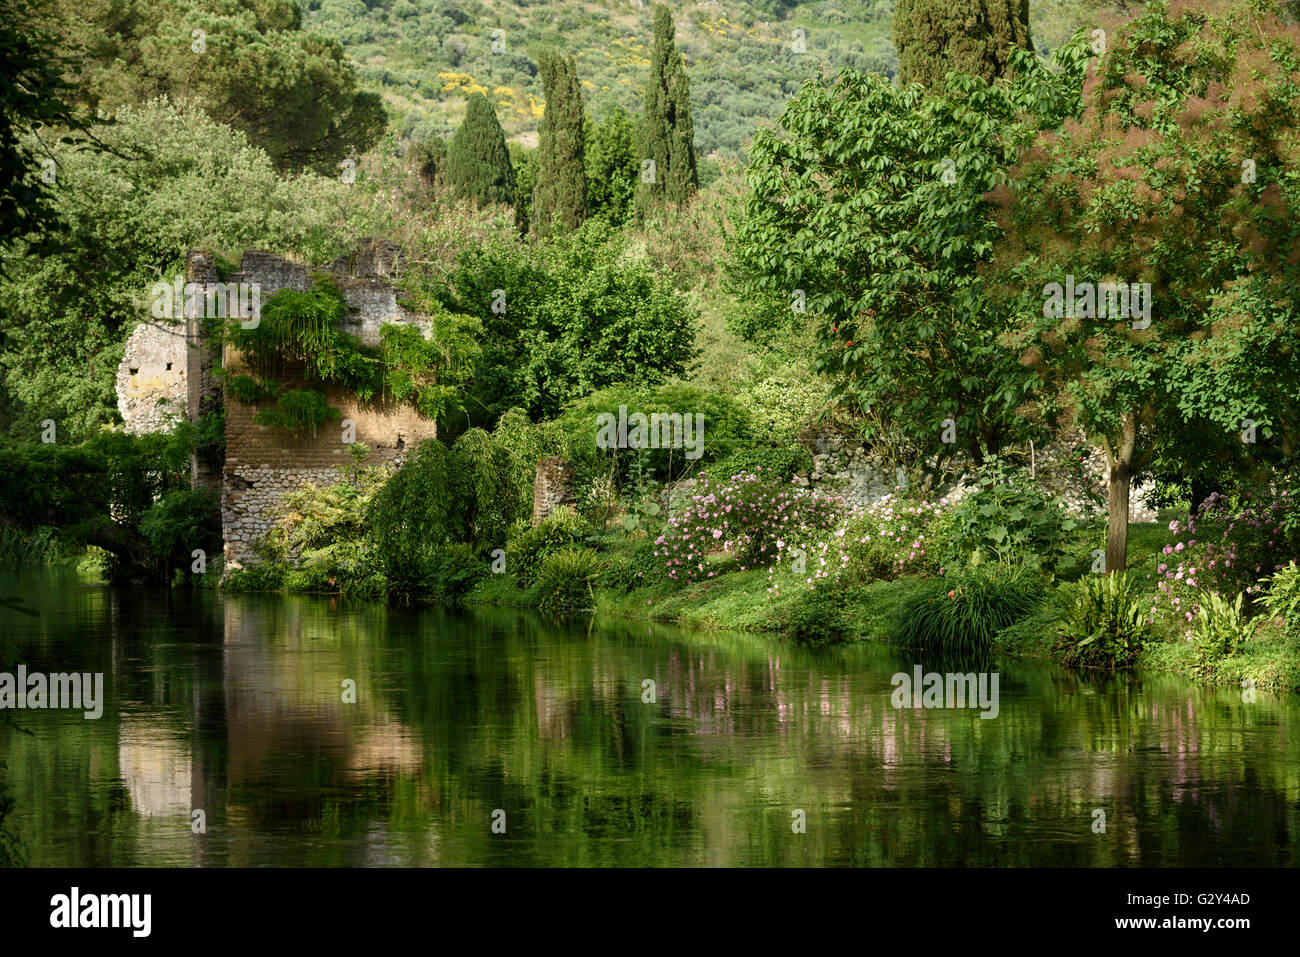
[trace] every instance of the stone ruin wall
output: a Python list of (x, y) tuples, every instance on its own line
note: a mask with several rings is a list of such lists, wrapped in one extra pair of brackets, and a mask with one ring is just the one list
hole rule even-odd
[[(311, 435), (258, 426), (252, 420), (259, 407), (242, 404), (226, 394), (211, 370), (218, 357), (232, 373), (243, 366), (237, 351), (219, 358), (197, 332), (197, 322), (157, 320), (140, 324), (129, 338), (117, 378), (118, 405), (128, 432), (170, 431), (181, 420), (195, 421), (205, 411), (225, 407), (225, 463), (193, 462), (194, 486), (220, 490), (226, 568), (238, 567), (250, 559), (253, 545), (278, 521), (283, 495), (308, 483), (329, 484), (339, 481), (339, 468), (353, 462), (344, 438), (343, 420), (353, 420), (356, 441), (371, 447), (365, 465), (399, 463), (413, 446), (436, 435), (436, 422), (421, 418), (409, 404), (377, 403), (362, 405), (355, 395), (340, 387), (324, 387), (327, 401), (342, 414)], [(414, 324), (428, 336), (429, 322), (401, 307), (391, 278), (401, 272), (401, 251), (395, 243), (366, 242), (352, 255), (338, 259), (329, 269), (351, 311), (342, 328), (370, 345), (378, 345), (380, 326), (393, 322)], [(227, 282), (260, 283), (262, 305), (280, 289), (309, 290), (314, 282), (307, 266), (263, 252), (249, 250)], [(186, 266), (186, 281), (213, 282), (218, 278), (213, 263), (202, 253), (190, 252)]]
[[(250, 559), (252, 546), (278, 521), (283, 495), (306, 484), (331, 484), (339, 480), (339, 467), (352, 464), (342, 426), (349, 419), (355, 428), (355, 441), (371, 447), (363, 465), (398, 464), (415, 445), (436, 435), (436, 422), (420, 417), (410, 405), (378, 402), (364, 405), (343, 387), (327, 386), (322, 389), (329, 404), (340, 411), (340, 418), (322, 425), (315, 435), (259, 426), (252, 421), (259, 407), (246, 405), (225, 394), (226, 455), (222, 488), (222, 513), (227, 567), (238, 567)], [(342, 328), (370, 346), (378, 345), (380, 326), (390, 323), (416, 324), (427, 336), (429, 324), (401, 306), (390, 278), (400, 271), (400, 248), (390, 243), (371, 243), (334, 263), (329, 269), (351, 311)], [(244, 255), (239, 272), (229, 277), (230, 282), (260, 283), (262, 303), (280, 289), (309, 290), (314, 282), (305, 266), (263, 252), (251, 251)], [(239, 355), (228, 350), (223, 363), (231, 373), (243, 367)]]
[(135, 435), (170, 431), (188, 415), (187, 346), (184, 326), (155, 321), (140, 324), (129, 338), (117, 372), (115, 385), (119, 411), (127, 433)]

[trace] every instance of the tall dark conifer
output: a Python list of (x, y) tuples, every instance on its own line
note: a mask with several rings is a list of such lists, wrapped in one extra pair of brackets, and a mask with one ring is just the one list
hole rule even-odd
[(565, 57), (553, 50), (544, 50), (539, 60), (546, 104), (543, 118), (539, 128), (538, 167), (537, 181), (533, 194), (531, 215), (532, 229), (540, 237), (575, 230), (586, 217), (587, 207), (584, 171), (584, 120), (583, 99), (574, 56)]
[(492, 203), (511, 204), (515, 198), (514, 174), (504, 134), (491, 104), (483, 94), (475, 92), (467, 101), (465, 118), (448, 145), (445, 166), (446, 181), (456, 192), (482, 206)]
[[(676, 49), (674, 39), (674, 24), (668, 8), (661, 4), (655, 7), (653, 25), (654, 37), (639, 144), (643, 168), (638, 187), (637, 202), (638, 214), (643, 215), (666, 204), (680, 205), (688, 199), (698, 184), (690, 108), (689, 83), (682, 56)], [(645, 161), (650, 161), (654, 164), (647, 171)]]
[(990, 80), (1006, 74), (1013, 48), (1031, 49), (1028, 0), (896, 0), (893, 23), (893, 35), (899, 58), (899, 78), (902, 83), (916, 82), (931, 90), (941, 87), (948, 71), (955, 69)]

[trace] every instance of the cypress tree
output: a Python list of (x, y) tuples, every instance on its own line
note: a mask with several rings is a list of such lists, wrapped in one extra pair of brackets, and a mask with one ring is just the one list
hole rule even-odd
[(515, 197), (514, 173), (504, 135), (491, 104), (483, 94), (476, 92), (467, 101), (465, 118), (448, 145), (445, 166), (446, 181), (460, 196), (471, 199), (480, 207), (491, 203), (512, 204)]
[(958, 70), (990, 80), (1006, 74), (1013, 48), (1031, 49), (1028, 0), (896, 0), (893, 24), (893, 35), (899, 58), (899, 79), (902, 84), (917, 82), (929, 90), (941, 89), (948, 70)]
[(554, 50), (544, 50), (539, 60), (545, 99), (545, 111), (539, 130), (537, 182), (533, 193), (531, 217), (533, 231), (541, 237), (558, 231), (574, 231), (585, 219), (587, 208), (584, 169), (584, 120), (583, 99), (574, 56), (564, 57)]
[(690, 109), (689, 83), (681, 54), (675, 49), (673, 20), (667, 6), (660, 4), (655, 6), (653, 19), (654, 35), (649, 80), (647, 84), (644, 113), (639, 142), (641, 161), (650, 160), (654, 163), (654, 182), (646, 182), (647, 175), (643, 170), (638, 187), (637, 202), (638, 211), (641, 216), (666, 203), (679, 205), (687, 200), (698, 184)]

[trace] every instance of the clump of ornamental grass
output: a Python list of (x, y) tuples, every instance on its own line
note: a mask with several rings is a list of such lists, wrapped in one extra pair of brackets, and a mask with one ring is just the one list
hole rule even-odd
[(998, 632), (1029, 615), (1041, 603), (1044, 594), (1041, 578), (1028, 567), (992, 564), (974, 566), (929, 581), (901, 606), (891, 629), (891, 641), (908, 650), (957, 655), (988, 652)]

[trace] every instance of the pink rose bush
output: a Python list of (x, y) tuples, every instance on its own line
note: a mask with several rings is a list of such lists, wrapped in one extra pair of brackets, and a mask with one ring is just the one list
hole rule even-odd
[(761, 468), (755, 472), (736, 475), (719, 481), (700, 474), (698, 485), (686, 506), (671, 516), (662, 535), (655, 539), (656, 555), (664, 560), (669, 577), (677, 581), (695, 581), (716, 574), (709, 566), (710, 556), (725, 555), (733, 557), (743, 570), (781, 562), (782, 556), (799, 543), (809, 542), (843, 519), (847, 509), (844, 499), (793, 487)]

